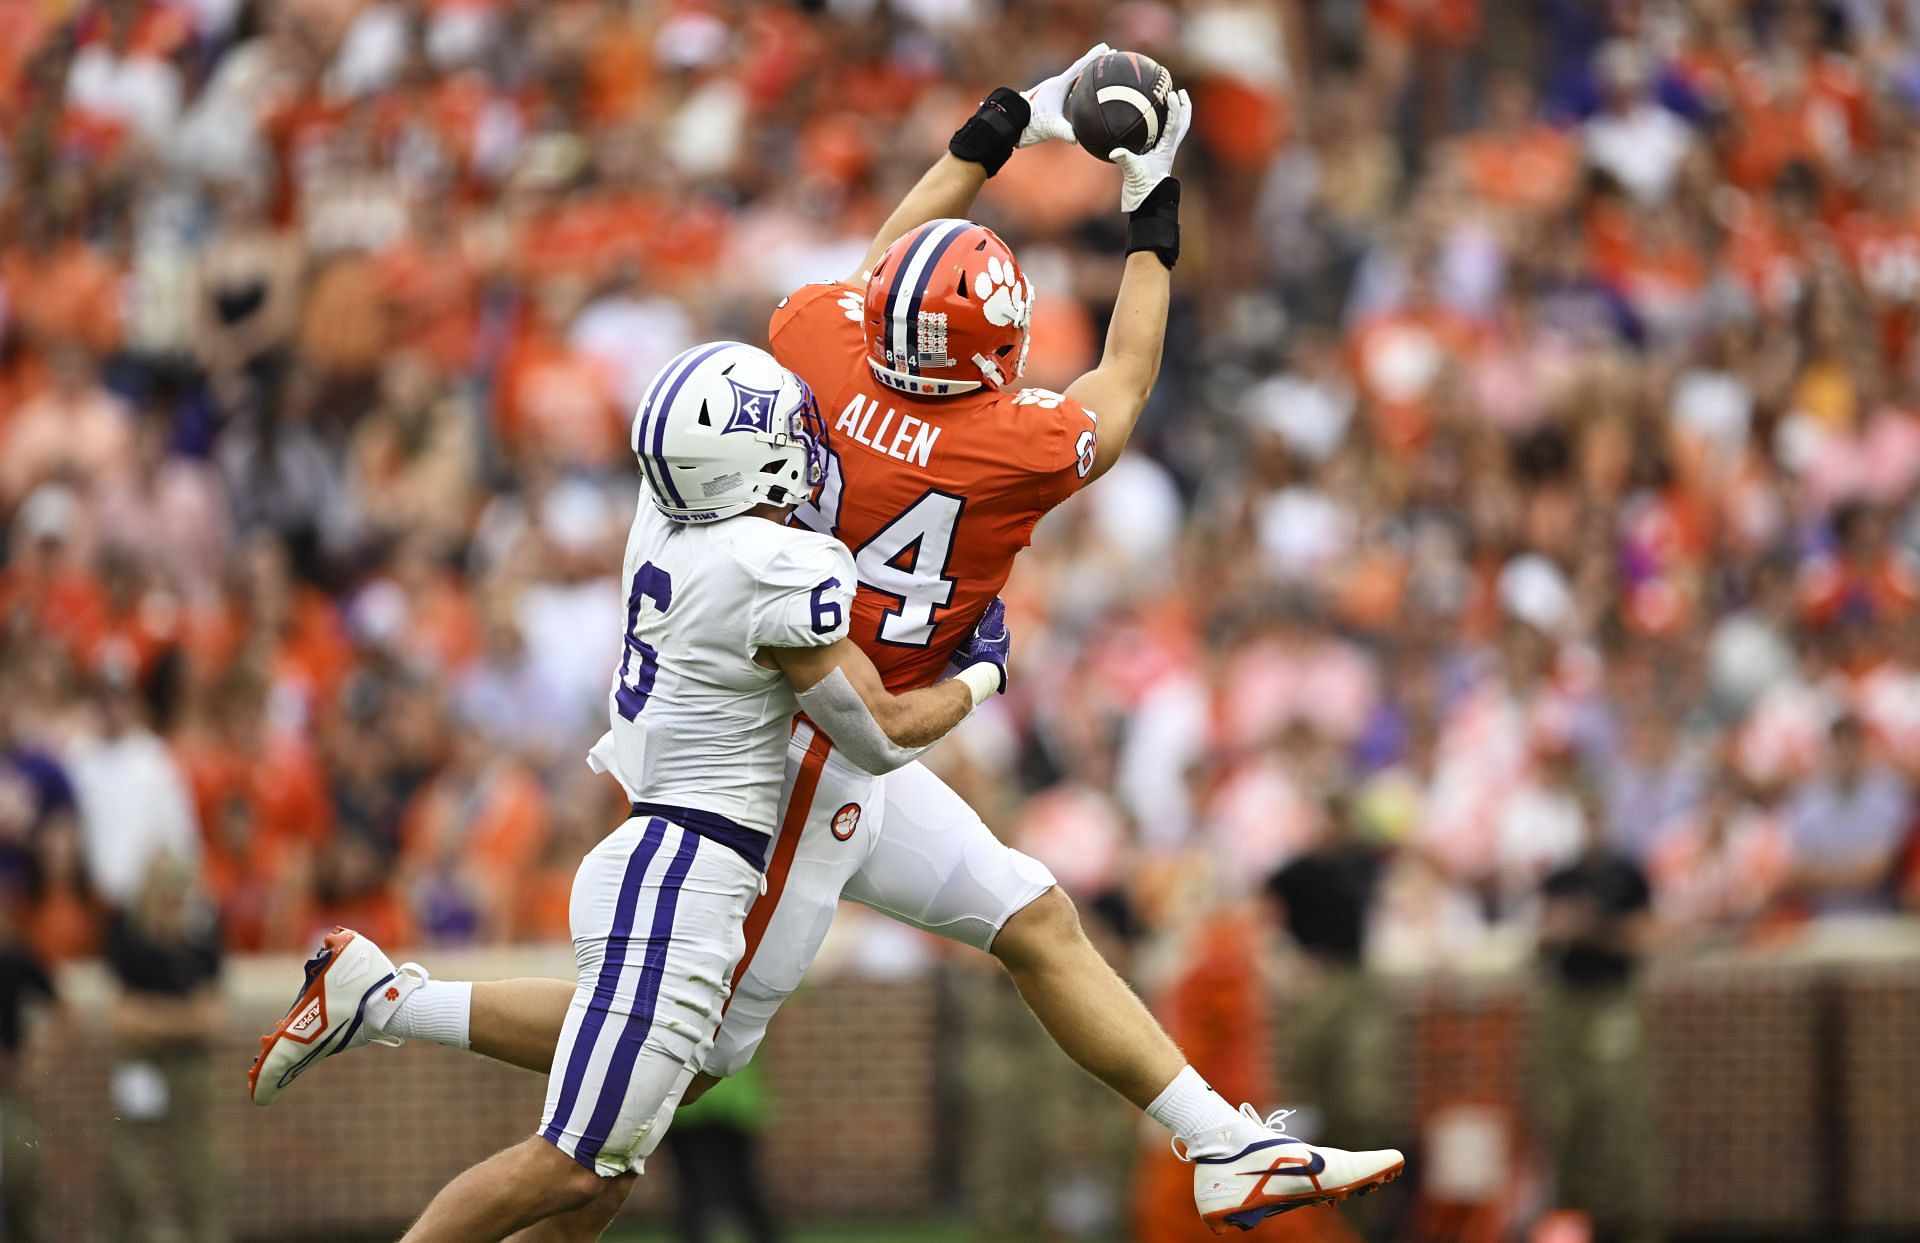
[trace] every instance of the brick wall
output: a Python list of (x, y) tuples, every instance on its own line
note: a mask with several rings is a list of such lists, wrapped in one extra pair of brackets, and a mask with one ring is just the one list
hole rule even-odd
[[(546, 1080), (535, 1074), (435, 1047), (374, 1048), (329, 1061), (264, 1110), (247, 1101), (243, 1079), (262, 1032), (277, 1019), (299, 976), (293, 961), (263, 960), (236, 964), (229, 977), (233, 1029), (216, 1055), (219, 1093), (215, 1122), (229, 1219), (237, 1237), (331, 1239), (395, 1231), (458, 1171), (531, 1132), (540, 1115)], [(764, 1155), (781, 1204), (801, 1216), (897, 1217), (923, 1211), (934, 1197), (935, 988), (935, 979), (882, 984), (849, 979), (802, 991), (784, 1010), (763, 1052), (778, 1093), (778, 1112)], [(53, 1226), (59, 1238), (100, 1238), (104, 1214), (96, 1184), (105, 1165), (111, 1123), (109, 1050), (91, 1016), (105, 1003), (106, 987), (95, 970), (77, 969), (62, 984), (81, 1020), (37, 1052), (25, 1070), (26, 1087), (36, 1102)], [(570, 959), (535, 954), (499, 960), (441, 954), (435, 965), (445, 977), (564, 973)], [(658, 1217), (668, 1188), (664, 1179), (643, 1179), (628, 1211)]]
[[(1667, 1196), (1675, 1228), (1825, 1238), (1841, 1227), (1920, 1231), (1920, 1189), (1912, 1159), (1920, 1147), (1920, 962), (1696, 969), (1662, 973), (1647, 989), (1664, 1142), (1673, 1179)], [(216, 1123), (230, 1217), (240, 1238), (337, 1238), (395, 1230), (458, 1170), (526, 1133), (537, 1118), (545, 1084), (538, 1076), (434, 1048), (377, 1049), (336, 1060), (266, 1111), (248, 1104), (241, 1085), (255, 1035), (285, 1002), (290, 964), (238, 963), (230, 979), (234, 1032), (219, 1054), (224, 1073)], [(798, 1218), (899, 1217), (938, 1210), (952, 1181), (940, 1135), (951, 1120), (939, 1070), (954, 1051), (944, 1038), (938, 978), (891, 982), (837, 979), (811, 986), (786, 1010), (764, 1052), (779, 1104), (765, 1154), (777, 1200)], [(1388, 1069), (1424, 1116), (1452, 1103), (1491, 1105), (1523, 1118), (1529, 993), (1522, 978), (1411, 985), (1397, 995), (1409, 1037), (1403, 1066)], [(96, 1238), (97, 1192), (109, 1132), (108, 1054), (91, 1014), (105, 995), (96, 975), (79, 971), (67, 981), (82, 1021), (26, 1068), (39, 1109), (43, 1158), (61, 1238)], [(449, 962), (443, 975), (564, 972), (565, 960)], [(657, 1214), (665, 1181), (644, 1179), (632, 1211)]]

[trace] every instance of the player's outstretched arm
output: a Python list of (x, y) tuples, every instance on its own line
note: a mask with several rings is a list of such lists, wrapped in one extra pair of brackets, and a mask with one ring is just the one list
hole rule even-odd
[(999, 171), (1015, 149), (1050, 141), (1072, 141), (1075, 135), (1065, 115), (1065, 98), (1074, 80), (1086, 65), (1112, 49), (1100, 42), (1064, 70), (1022, 93), (1007, 87), (996, 88), (949, 141), (949, 154), (943, 155), (913, 187), (880, 228), (860, 266), (847, 283), (860, 285), (891, 243), (921, 225), (936, 219), (966, 217), (987, 179)]
[(951, 680), (896, 696), (888, 690), (868, 656), (849, 640), (844, 638), (823, 647), (766, 649), (764, 655), (786, 674), (803, 709), (849, 760), (870, 773), (881, 774), (904, 766), (947, 734), (985, 700), (1004, 686), (1004, 671), (987, 660), (970, 664)]
[(1159, 144), (1142, 156), (1118, 149), (1109, 156), (1123, 171), (1122, 206), (1129, 219), (1126, 264), (1101, 362), (1066, 389), (1068, 395), (1099, 415), (1099, 435), (1088, 483), (1106, 472), (1121, 454), (1153, 389), (1161, 365), (1170, 297), (1170, 275), (1179, 253), (1179, 182), (1171, 176), (1172, 159), (1192, 120), (1187, 92), (1179, 91), (1169, 100), (1169, 122)]

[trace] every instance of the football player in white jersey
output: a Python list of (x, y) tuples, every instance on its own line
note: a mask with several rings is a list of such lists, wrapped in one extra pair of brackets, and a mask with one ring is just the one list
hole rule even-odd
[[(845, 631), (856, 580), (851, 554), (834, 539), (784, 524), (791, 507), (811, 494), (825, 472), (818, 411), (806, 384), (754, 346), (724, 342), (688, 349), (655, 378), (635, 419), (632, 441), (648, 482), (625, 551), (626, 636), (609, 695), (610, 728), (590, 752), (589, 764), (621, 782), (633, 815), (582, 860), (572, 892), (569, 918), (580, 976), (551, 1068), (545, 1109), (537, 1134), (464, 1173), (438, 1195), (405, 1239), (416, 1242), (495, 1240), (595, 1201), (606, 1183), (640, 1170), (711, 1049), (744, 943), (743, 925), (762, 882), (783, 785), (789, 731), (799, 709), (873, 772), (905, 765), (1005, 685), (1005, 643), (985, 644), (952, 681), (894, 696)], [(321, 1057), (366, 1041), (407, 991), (375, 947), (347, 930), (335, 930), (308, 969), (302, 993), (253, 1066), (254, 1093), (267, 1076), (269, 1096)]]

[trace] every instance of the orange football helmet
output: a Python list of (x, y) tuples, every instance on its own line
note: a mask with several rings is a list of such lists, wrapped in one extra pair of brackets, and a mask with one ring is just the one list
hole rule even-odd
[(911, 395), (932, 396), (963, 393), (985, 385), (996, 390), (1014, 384), (1025, 370), (1033, 291), (1008, 246), (990, 229), (969, 220), (939, 218), (910, 231), (888, 247), (870, 274), (864, 297), (870, 365), (879, 383)]

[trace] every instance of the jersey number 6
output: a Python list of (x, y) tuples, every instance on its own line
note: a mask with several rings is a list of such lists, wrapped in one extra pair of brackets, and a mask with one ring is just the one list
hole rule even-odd
[[(668, 572), (648, 562), (635, 573), (629, 597), (624, 652), (619, 672), (615, 700), (620, 716), (629, 721), (634, 720), (644, 708), (654, 687), (658, 665), (657, 649), (636, 637), (635, 631), (643, 605), (650, 600), (663, 615), (670, 608), (672, 596), (671, 578)], [(638, 668), (634, 669), (635, 654), (639, 657)]]

